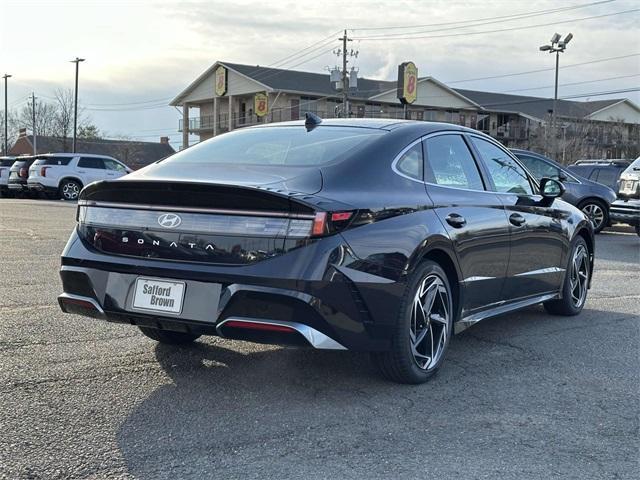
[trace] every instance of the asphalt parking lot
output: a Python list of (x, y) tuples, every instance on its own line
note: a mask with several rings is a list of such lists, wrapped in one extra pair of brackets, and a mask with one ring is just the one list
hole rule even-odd
[(185, 348), (160, 346), (133, 328), (62, 314), (57, 305), (59, 255), (74, 224), (75, 206), (61, 202), (0, 199), (0, 479), (109, 478), (171, 479), (182, 478), (319, 478), (491, 478), (639, 479), (640, 291), (640, 239), (633, 233), (617, 232), (598, 235), (595, 278), (584, 312), (573, 318), (549, 316), (539, 307), (480, 323), (455, 338), (439, 376), (424, 386), (402, 386), (381, 381), (364, 354), (288, 349), (210, 338)]

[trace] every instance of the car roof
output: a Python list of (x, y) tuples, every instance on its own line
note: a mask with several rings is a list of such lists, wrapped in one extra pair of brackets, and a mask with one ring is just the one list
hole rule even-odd
[[(434, 122), (413, 120), (393, 119), (355, 118), (345, 118), (343, 119), (322, 119), (322, 123), (317, 126), (321, 127), (332, 126), (391, 130), (420, 127), (424, 130), (424, 134), (444, 130), (466, 131), (470, 133), (476, 133), (482, 135), (479, 131), (448, 123)], [(305, 120), (296, 120), (294, 121), (281, 122), (258, 125), (249, 128), (274, 128), (286, 126), (305, 126)]]
[(36, 158), (66, 157), (73, 156), (71, 157), (79, 156), (86, 157), (107, 158), (112, 159), (116, 160), (116, 159), (107, 155), (98, 154), (82, 153), (74, 153), (66, 152), (68, 153), (61, 152), (57, 153), (50, 153), (40, 154), (36, 155)]

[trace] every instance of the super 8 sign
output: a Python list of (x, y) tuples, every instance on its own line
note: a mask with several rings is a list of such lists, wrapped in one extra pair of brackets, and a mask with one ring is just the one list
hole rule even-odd
[(254, 105), (255, 113), (258, 117), (262, 117), (268, 113), (268, 96), (263, 93), (259, 93), (255, 95)]
[(398, 91), (397, 93), (398, 97), (403, 104), (411, 104), (415, 102), (417, 98), (418, 69), (413, 62), (404, 62), (398, 66)]
[(226, 94), (227, 88), (227, 81), (228, 83), (227, 74), (227, 70), (224, 66), (219, 66), (215, 72), (215, 92), (217, 96), (222, 96)]

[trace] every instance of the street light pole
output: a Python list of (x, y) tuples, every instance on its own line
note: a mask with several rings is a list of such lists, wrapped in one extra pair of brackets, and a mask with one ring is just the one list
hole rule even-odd
[(75, 88), (74, 111), (74, 117), (73, 138), (73, 142), (72, 153), (76, 153), (77, 137), (77, 120), (78, 98), (78, 85), (79, 67), (79, 63), (86, 60), (81, 58), (77, 57), (70, 63), (75, 63)]
[(553, 137), (553, 151), (554, 155), (557, 154), (556, 143), (556, 127), (557, 111), (558, 89), (559, 67), (559, 54), (565, 51), (567, 45), (573, 37), (573, 33), (569, 33), (561, 42), (561, 35), (555, 32), (550, 41), (550, 44), (543, 45), (539, 47), (540, 51), (552, 53), (556, 53), (555, 72), (555, 80), (554, 95), (551, 119), (551, 130)]
[(8, 109), (7, 94), (8, 90), (7, 85), (8, 79), (12, 76), (8, 74), (4, 74), (2, 78), (4, 79), (4, 155), (8, 155)]

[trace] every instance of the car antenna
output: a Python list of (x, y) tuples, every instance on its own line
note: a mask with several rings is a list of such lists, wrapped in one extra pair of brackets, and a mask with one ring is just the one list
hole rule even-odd
[(308, 132), (312, 130), (322, 123), (322, 118), (315, 114), (310, 112), (306, 112), (305, 115), (305, 127), (307, 131)]

